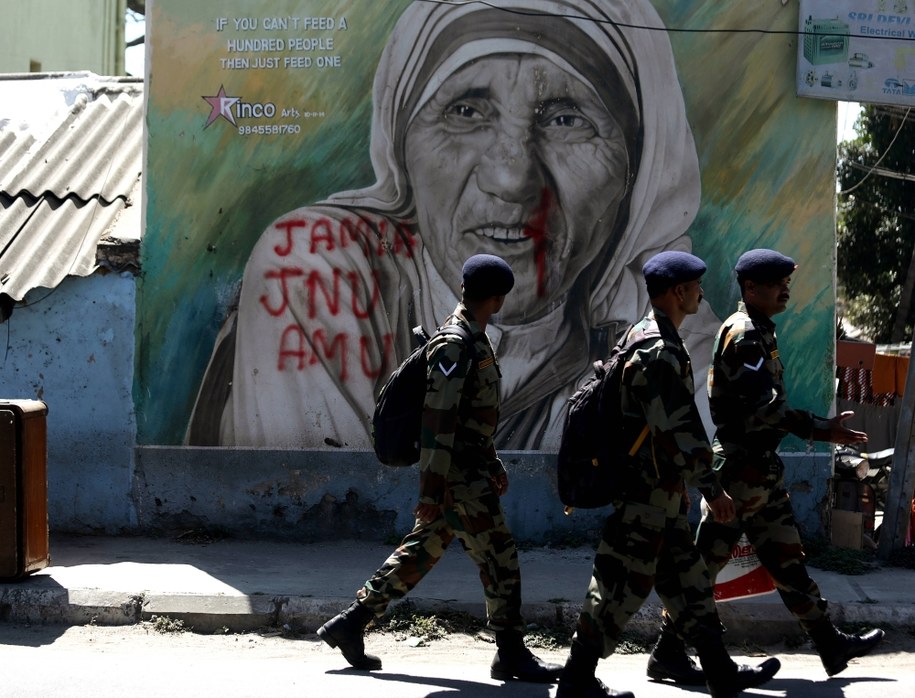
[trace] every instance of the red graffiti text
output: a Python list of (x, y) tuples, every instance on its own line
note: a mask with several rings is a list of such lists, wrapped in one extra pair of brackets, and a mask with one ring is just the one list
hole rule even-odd
[[(330, 278), (316, 270), (307, 272), (299, 267), (283, 267), (266, 271), (264, 275), (265, 285), (274, 288), (270, 294), (261, 295), (259, 301), (271, 316), (278, 317), (288, 311), (290, 299), (293, 295), (298, 298), (304, 289), (308, 318), (313, 319), (319, 315), (319, 306), (333, 316), (338, 316), (343, 309), (359, 319), (367, 319), (380, 303), (380, 287), (377, 272), (372, 272), (370, 281), (363, 278), (356, 272), (333, 268)], [(344, 296), (349, 302), (344, 304)]]
[(366, 257), (392, 254), (412, 258), (416, 240), (413, 230), (405, 223), (381, 219), (373, 224), (360, 217), (337, 219), (322, 217), (314, 220), (306, 219), (287, 219), (277, 222), (274, 227), (284, 234), (283, 242), (274, 246), (274, 252), (281, 257), (286, 257), (297, 251), (302, 255), (303, 250), (297, 250), (297, 245), (303, 245), (309, 254), (318, 254), (357, 245)]
[[(393, 339), (391, 334), (385, 334), (382, 339), (382, 348), (377, 347), (377, 338), (364, 336), (355, 339), (346, 333), (336, 333), (331, 338), (324, 329), (319, 328), (307, 333), (297, 322), (287, 326), (281, 333), (277, 367), (279, 371), (302, 371), (319, 363), (324, 365), (329, 373), (334, 373), (341, 382), (346, 382), (354, 368), (367, 378), (374, 380), (381, 376), (391, 364), (393, 356)], [(351, 368), (350, 363), (356, 360), (356, 349), (358, 349), (358, 366)]]

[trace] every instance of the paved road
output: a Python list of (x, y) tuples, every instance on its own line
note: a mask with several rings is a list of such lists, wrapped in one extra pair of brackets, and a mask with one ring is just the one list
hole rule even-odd
[[(464, 636), (447, 638), (416, 648), (388, 636), (368, 635), (368, 647), (382, 655), (385, 670), (366, 674), (346, 669), (339, 655), (319, 642), (314, 634), (291, 640), (282, 636), (165, 634), (153, 630), (151, 624), (115, 628), (107, 627), (18, 626), (0, 623), (0, 664), (3, 668), (0, 695), (4, 698), (85, 698), (210, 697), (306, 696), (310, 698), (340, 698), (373, 696), (399, 698), (442, 698), (449, 696), (468, 698), (549, 698), (555, 695), (556, 687), (500, 683), (488, 678), (488, 665), (493, 653), (492, 645)], [(879, 654), (857, 662), (837, 678), (827, 679), (816, 656), (808, 649), (789, 651), (773, 648), (783, 661), (783, 670), (766, 686), (743, 694), (750, 696), (800, 696), (807, 698), (911, 698), (915, 679), (915, 655), (911, 638), (891, 634)], [(611, 687), (633, 691), (638, 698), (668, 698), (706, 695), (705, 691), (680, 689), (647, 681), (644, 674), (646, 654), (617, 655), (601, 663), (598, 674)], [(562, 649), (537, 651), (541, 656), (562, 663), (566, 652)], [(738, 656), (738, 661), (759, 662), (761, 657)]]

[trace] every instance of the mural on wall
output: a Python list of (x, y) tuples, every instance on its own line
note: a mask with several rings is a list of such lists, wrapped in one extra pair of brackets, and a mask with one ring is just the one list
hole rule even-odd
[(325, 1), (185, 3), (157, 0), (150, 15), (148, 205), (139, 306), (137, 404), (141, 443), (275, 448), (370, 447), (369, 421), (378, 387), (411, 347), (411, 327), (440, 325), (459, 298), (461, 263), (477, 251), (500, 255), (512, 264), (518, 282), (502, 312), (488, 328), (503, 371), (500, 449), (556, 449), (565, 400), (623, 328), (644, 314), (648, 304), (640, 271), (645, 259), (663, 249), (691, 249), (709, 262), (704, 311), (690, 319), (685, 334), (698, 372), (707, 364), (711, 338), (738, 298), (730, 269), (741, 252), (753, 246), (774, 246), (798, 259), (804, 271), (792, 293), (804, 310), (785, 322), (785, 332), (818, 348), (798, 354), (796, 400), (822, 412), (830, 402), (831, 380), (834, 112), (793, 98), (792, 47), (736, 34), (669, 32), (669, 28), (737, 26), (796, 28), (797, 16), (779, 6), (719, 10), (714, 2), (675, 3), (622, 0), (506, 0), (496, 3)]

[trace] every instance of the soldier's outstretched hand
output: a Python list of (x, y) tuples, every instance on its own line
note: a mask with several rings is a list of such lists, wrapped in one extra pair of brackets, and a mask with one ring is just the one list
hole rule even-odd
[(828, 436), (826, 440), (833, 443), (849, 445), (867, 442), (868, 438), (866, 433), (848, 428), (844, 426), (844, 422), (854, 416), (854, 412), (850, 411), (845, 411), (829, 420)]

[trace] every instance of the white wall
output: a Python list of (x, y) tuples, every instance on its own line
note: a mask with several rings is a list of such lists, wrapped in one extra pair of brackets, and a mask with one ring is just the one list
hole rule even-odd
[[(126, 0), (0, 0), (0, 16), (2, 20), (0, 47), (0, 72), (13, 73), (75, 71), (90, 71), (102, 75), (119, 75), (124, 73), (124, 29)], [(31, 60), (40, 64), (37, 70), (31, 70)]]

